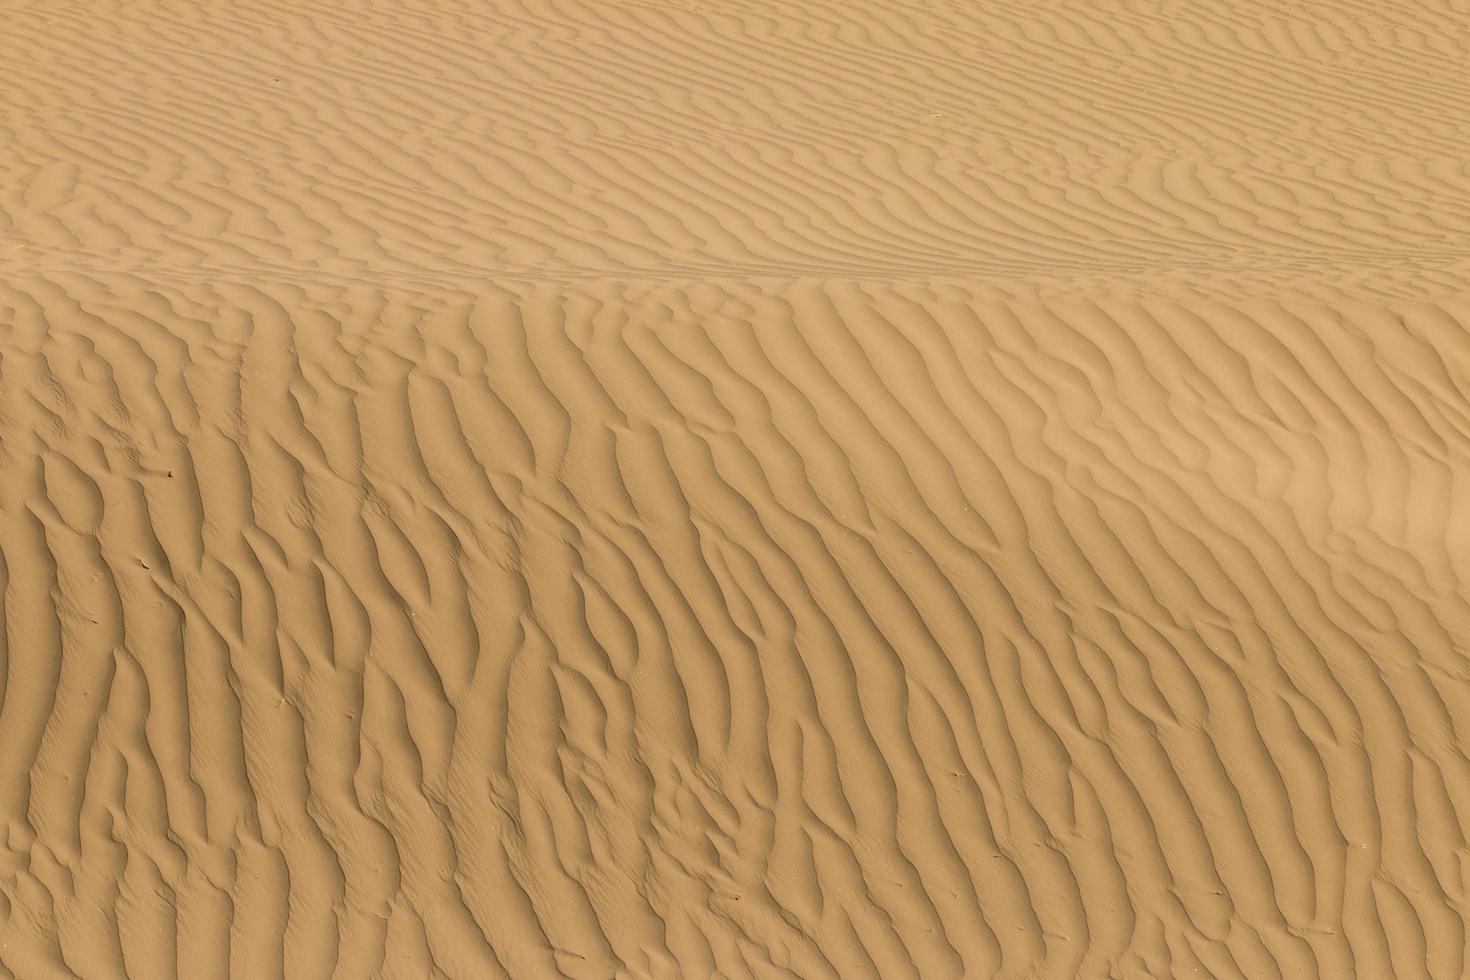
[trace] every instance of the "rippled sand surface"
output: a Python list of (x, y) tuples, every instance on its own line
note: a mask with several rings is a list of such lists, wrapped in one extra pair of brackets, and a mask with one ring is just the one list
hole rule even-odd
[(1461, 978), (1470, 970), (1470, 7), (1439, 2), (842, 2), (0, 0), (0, 977), (71, 978)]

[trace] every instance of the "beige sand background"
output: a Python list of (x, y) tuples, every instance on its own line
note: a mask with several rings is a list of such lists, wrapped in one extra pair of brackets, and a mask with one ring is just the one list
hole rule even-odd
[(1466, 976), (1470, 847), (1470, 9), (1462, 3), (1051, 0), (770, 2), (0, 1), (0, 975), (17, 978), (632, 977), (1452, 978)]

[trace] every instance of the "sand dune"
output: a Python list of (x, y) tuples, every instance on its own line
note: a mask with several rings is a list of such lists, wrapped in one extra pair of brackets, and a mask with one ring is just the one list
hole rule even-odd
[(15, 977), (1466, 977), (1470, 737), (1470, 103), (1463, 96), (1470, 14), (1453, 4), (993, 3), (59, 3), (3, 0), (0, 191), (0, 975)]
[(1218, 2), (859, 3), (414, 0), (410, 2), (6, 2), (0, 58), (7, 67), (3, 208), (10, 262), (77, 271), (189, 272), (315, 282), (318, 275), (471, 277), (493, 275), (816, 276), (1054, 275), (1112, 282), (1117, 275), (1265, 274), (1276, 280), (1401, 275), (1435, 280), (1466, 271), (1470, 184), (1464, 164), (1470, 105), (1463, 97), (1467, 36), (1463, 9), (1454, 4)]

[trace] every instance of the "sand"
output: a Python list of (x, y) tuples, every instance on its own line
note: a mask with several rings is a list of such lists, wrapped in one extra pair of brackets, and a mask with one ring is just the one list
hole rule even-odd
[(19, 978), (1408, 978), (1470, 977), (1470, 8), (1438, 2), (724, 0), (0, 1), (0, 976)]

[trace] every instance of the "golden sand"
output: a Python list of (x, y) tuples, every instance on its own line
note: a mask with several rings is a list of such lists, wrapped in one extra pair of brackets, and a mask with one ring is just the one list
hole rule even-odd
[(0, 1), (0, 976), (19, 978), (1323, 978), (1464, 978), (1470, 967), (1470, 8), (1438, 2), (721, 0)]

